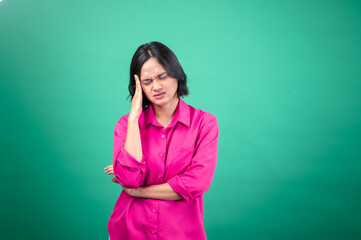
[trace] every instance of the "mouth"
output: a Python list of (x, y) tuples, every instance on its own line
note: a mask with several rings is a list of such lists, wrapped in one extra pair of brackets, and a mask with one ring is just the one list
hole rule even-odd
[(165, 92), (161, 92), (163, 93), (155, 94), (154, 97), (155, 97), (165, 94)]

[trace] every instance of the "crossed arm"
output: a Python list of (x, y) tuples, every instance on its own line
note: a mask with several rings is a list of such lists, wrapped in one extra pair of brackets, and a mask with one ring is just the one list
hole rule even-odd
[[(121, 185), (124, 191), (125, 191), (130, 195), (135, 197), (148, 198), (167, 200), (177, 200), (182, 199), (182, 196), (181, 196), (173, 190), (168, 183), (164, 183), (162, 184), (143, 186), (141, 186), (137, 188), (129, 188), (122, 185)], [(105, 173), (109, 174), (113, 174), (113, 167), (114, 166), (110, 165), (109, 166), (105, 168)], [(112, 177), (111, 180), (116, 183), (121, 184), (116, 180), (117, 179)]]
[(164, 183), (162, 184), (152, 185), (146, 186), (142, 186), (135, 189), (127, 188), (123, 186), (122, 186), (125, 191), (130, 195), (135, 197), (148, 198), (158, 199), (169, 200), (176, 200), (183, 199), (180, 195), (173, 190), (168, 183)]
[(137, 197), (167, 200), (178, 200), (182, 199), (189, 201), (202, 195), (208, 190), (211, 184), (216, 165), (217, 158), (218, 138), (219, 133), (217, 119), (208, 113), (201, 125), (195, 150), (196, 152), (192, 159), (192, 164), (188, 166), (186, 170), (182, 173), (174, 176), (165, 183), (152, 185), (144, 186), (145, 177), (147, 173), (146, 160), (143, 153), (136, 157), (131, 154), (124, 144), (127, 131), (124, 123), (117, 125), (115, 132), (114, 150), (113, 159), (114, 174), (115, 178), (111, 181), (119, 183), (122, 187), (129, 195)]

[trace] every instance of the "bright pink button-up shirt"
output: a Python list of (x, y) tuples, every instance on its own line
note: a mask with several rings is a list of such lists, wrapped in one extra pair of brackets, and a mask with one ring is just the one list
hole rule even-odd
[(142, 112), (138, 121), (140, 131), (143, 155), (140, 163), (124, 147), (126, 138), (128, 114), (122, 116), (115, 126), (115, 130), (113, 158), (113, 168), (114, 176), (121, 185), (130, 188), (136, 188), (140, 186), (168, 183), (173, 190), (183, 197), (179, 200), (167, 200), (133, 197), (122, 191), (116, 203), (108, 223), (108, 232), (111, 240), (140, 240), (144, 239), (165, 240), (201, 240), (206, 238), (203, 222), (203, 200), (202, 196), (210, 187), (216, 167), (219, 129), (216, 117), (209, 113), (186, 104), (180, 97), (178, 104), (171, 123), (165, 129), (155, 118), (152, 105)]

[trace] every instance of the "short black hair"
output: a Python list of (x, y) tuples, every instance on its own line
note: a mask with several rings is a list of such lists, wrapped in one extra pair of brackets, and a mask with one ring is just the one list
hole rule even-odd
[[(160, 64), (164, 67), (167, 72), (168, 76), (169, 76), (178, 80), (178, 84), (177, 95), (179, 97), (184, 96), (189, 94), (189, 91), (187, 87), (187, 77), (182, 68), (176, 56), (172, 50), (165, 45), (157, 41), (152, 41), (144, 44), (139, 47), (134, 54), (131, 62), (130, 71), (130, 80), (128, 88), (130, 94), (127, 98), (128, 100), (129, 96), (133, 97), (136, 89), (136, 85), (135, 81), (134, 74), (136, 74), (140, 77), (140, 73), (142, 65), (148, 60), (152, 57), (156, 58)], [(150, 106), (150, 102), (146, 96), (143, 91), (143, 100), (142, 105), (143, 111)]]

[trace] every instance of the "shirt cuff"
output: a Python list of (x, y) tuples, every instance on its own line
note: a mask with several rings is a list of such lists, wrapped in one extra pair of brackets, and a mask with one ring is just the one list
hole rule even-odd
[(142, 157), (141, 162), (140, 162), (127, 151), (124, 146), (121, 146), (119, 154), (117, 158), (117, 162), (123, 166), (128, 168), (131, 169), (137, 170), (140, 169), (144, 170), (146, 166), (146, 162), (145, 157), (143, 152)]
[(177, 175), (168, 181), (167, 182), (174, 191), (180, 195), (187, 201), (194, 199), (192, 197), (192, 196), (184, 184), (181, 179), (178, 175)]

